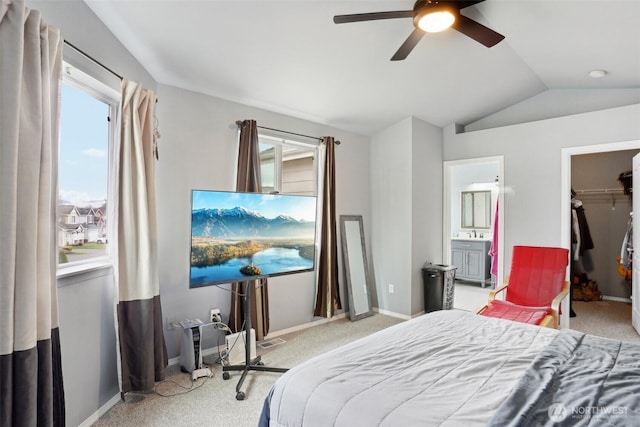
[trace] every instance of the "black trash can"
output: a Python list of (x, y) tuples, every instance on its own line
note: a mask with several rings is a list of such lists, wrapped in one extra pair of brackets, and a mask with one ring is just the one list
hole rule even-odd
[(422, 269), (422, 273), (424, 285), (424, 304), (426, 313), (438, 310), (447, 310), (453, 308), (455, 275), (456, 267), (437, 264), (427, 263)]

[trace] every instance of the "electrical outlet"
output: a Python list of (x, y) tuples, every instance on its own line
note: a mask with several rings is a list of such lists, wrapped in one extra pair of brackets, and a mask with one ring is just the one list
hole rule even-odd
[(388, 287), (388, 292), (390, 293), (394, 293), (394, 286), (393, 284), (389, 284)]
[(174, 322), (168, 317), (167, 316), (165, 320), (166, 330), (170, 331), (174, 329)]
[(215, 308), (210, 310), (210, 322), (213, 323), (218, 323), (222, 321), (221, 314), (219, 309)]

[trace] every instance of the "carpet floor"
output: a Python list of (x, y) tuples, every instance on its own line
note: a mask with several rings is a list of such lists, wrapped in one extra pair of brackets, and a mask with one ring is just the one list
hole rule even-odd
[(579, 331), (602, 337), (631, 342), (640, 343), (640, 337), (631, 324), (631, 303), (607, 300), (586, 302), (580, 301), (573, 301), (573, 308), (576, 313), (576, 317), (570, 318), (570, 328)]
[[(201, 378), (192, 383), (190, 374), (182, 373), (179, 366), (173, 365), (168, 368), (166, 380), (156, 385), (154, 393), (127, 393), (125, 402), (119, 402), (98, 420), (93, 426), (100, 427), (125, 427), (129, 426), (180, 427), (185, 426), (256, 427), (264, 400), (274, 382), (281, 374), (277, 373), (249, 371), (242, 388), (246, 395), (245, 401), (236, 400), (236, 386), (240, 377), (241, 372), (230, 372), (230, 380), (223, 380), (221, 364), (215, 362), (217, 356), (212, 355), (204, 358), (203, 362), (213, 370), (213, 378)], [(379, 314), (353, 322), (344, 318), (275, 338), (273, 342), (286, 341), (266, 349), (256, 348), (266, 366), (284, 368), (292, 367), (314, 356), (400, 322), (401, 319)]]
[[(265, 397), (274, 382), (282, 374), (250, 371), (241, 390), (247, 394), (245, 400), (236, 400), (236, 385), (240, 376), (240, 372), (231, 372), (230, 380), (222, 380), (222, 366), (215, 361), (217, 356), (212, 355), (204, 358), (204, 363), (213, 370), (213, 378), (202, 378), (192, 382), (189, 374), (182, 373), (179, 366), (173, 365), (168, 368), (166, 381), (157, 384), (154, 393), (128, 393), (125, 402), (119, 402), (93, 425), (99, 427), (152, 426), (156, 427), (211, 426), (256, 427)], [(292, 367), (312, 357), (402, 321), (396, 318), (379, 314), (352, 323), (345, 318), (275, 338), (274, 343), (285, 341), (265, 349), (258, 347), (257, 352), (266, 366), (287, 368)], [(571, 329), (609, 338), (640, 343), (640, 337), (631, 326), (631, 304), (605, 300), (589, 302), (575, 302), (573, 307), (578, 316), (570, 319)]]

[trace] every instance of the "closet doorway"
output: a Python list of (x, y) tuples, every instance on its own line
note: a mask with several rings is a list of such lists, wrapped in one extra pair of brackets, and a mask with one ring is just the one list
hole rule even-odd
[[(631, 325), (631, 306), (632, 284), (619, 273), (617, 257), (621, 255), (621, 249), (633, 208), (630, 196), (624, 194), (624, 187), (618, 179), (621, 173), (632, 171), (633, 157), (640, 152), (640, 141), (626, 141), (626, 142), (577, 147), (563, 150), (562, 161), (563, 200), (571, 201), (571, 207), (578, 210), (568, 209), (563, 213), (562, 236), (563, 246), (573, 248), (568, 278), (573, 281), (574, 275), (578, 275), (579, 279), (596, 283), (605, 300), (599, 303), (574, 302), (573, 309), (576, 317), (569, 318), (569, 307), (563, 312), (562, 327), (595, 328), (584, 332), (602, 335), (611, 322), (624, 322), (627, 330)], [(581, 229), (588, 229), (588, 234), (582, 236), (579, 249), (571, 239), (572, 217), (577, 211), (585, 221)]]

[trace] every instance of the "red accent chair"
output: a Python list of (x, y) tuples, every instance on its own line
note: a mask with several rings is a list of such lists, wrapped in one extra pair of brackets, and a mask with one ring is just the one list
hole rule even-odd
[[(477, 313), (484, 316), (502, 318), (514, 321), (550, 327), (557, 329), (559, 325), (560, 303), (568, 295), (570, 288), (569, 282), (565, 280), (569, 253), (568, 249), (548, 247), (520, 246), (513, 246), (511, 271), (506, 280), (506, 284), (490, 293), (488, 304), (481, 308)], [(506, 290), (506, 295), (504, 300), (495, 299), (496, 295)]]

